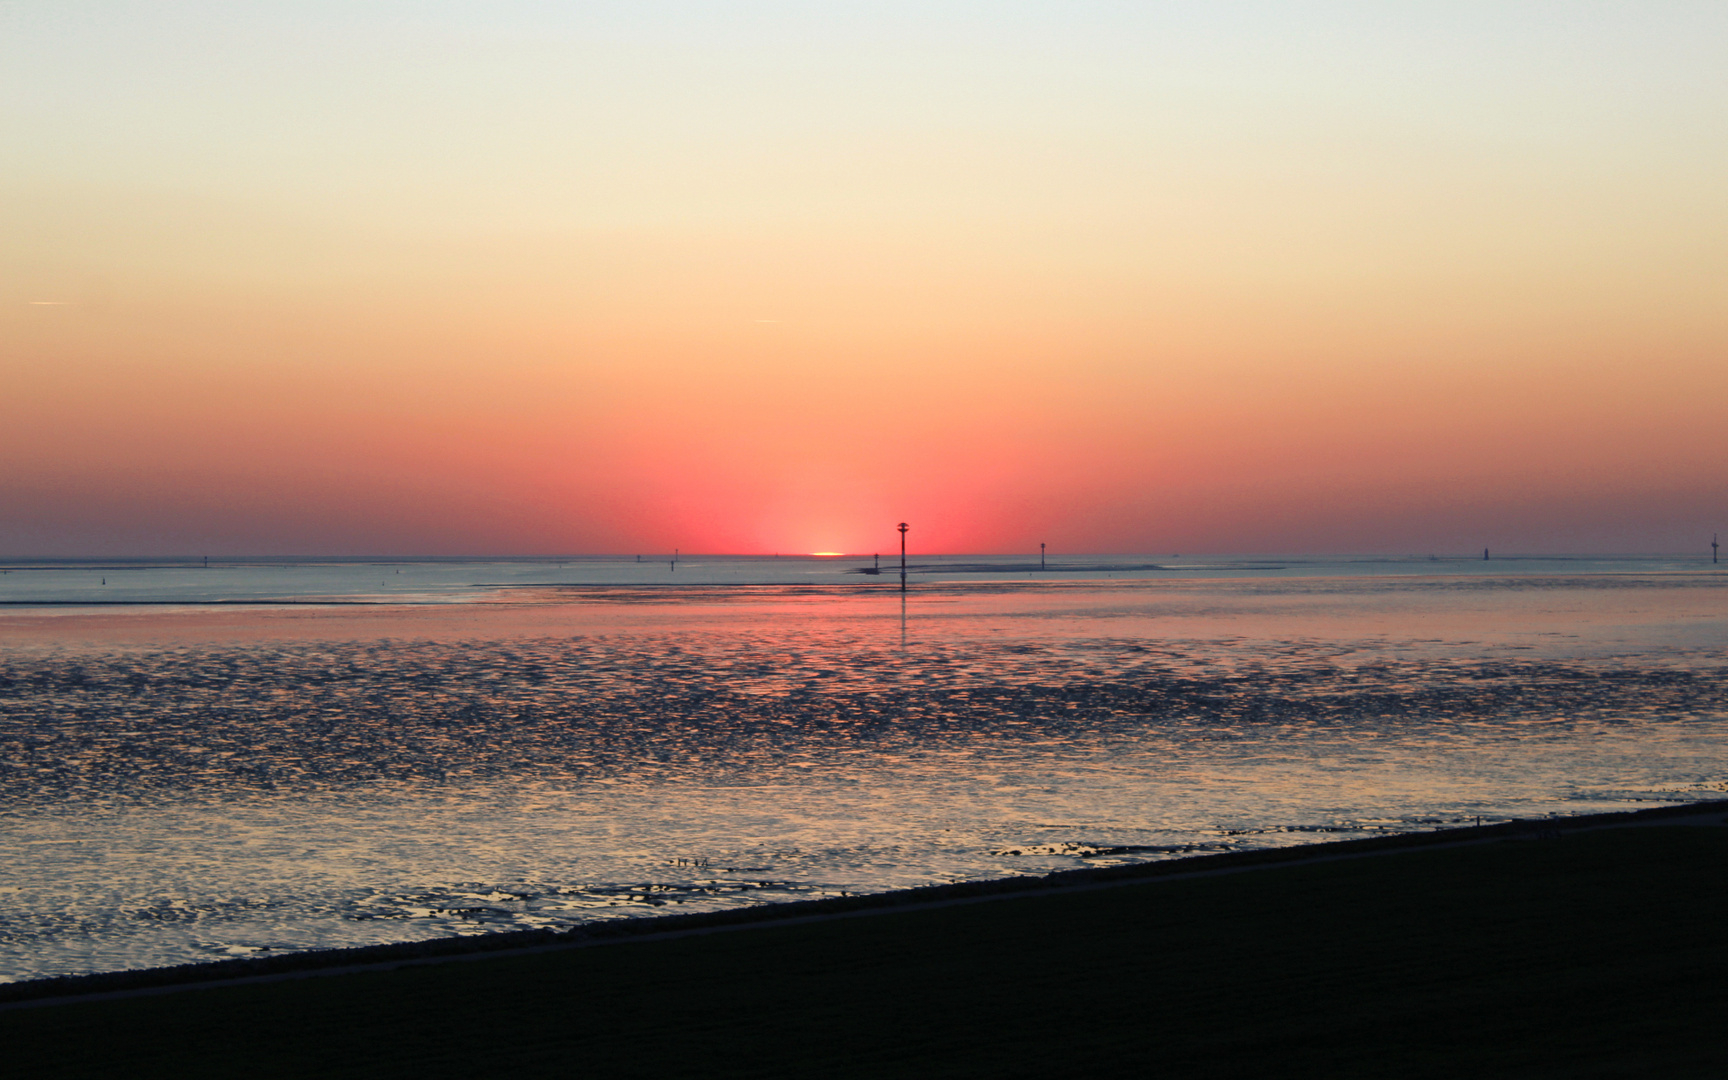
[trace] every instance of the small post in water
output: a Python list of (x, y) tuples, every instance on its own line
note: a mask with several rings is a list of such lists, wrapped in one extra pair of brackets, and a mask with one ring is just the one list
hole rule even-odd
[(901, 592), (907, 592), (906, 545), (906, 534), (909, 528), (908, 523), (902, 522), (897, 527), (900, 534), (901, 544), (900, 572), (901, 586)]

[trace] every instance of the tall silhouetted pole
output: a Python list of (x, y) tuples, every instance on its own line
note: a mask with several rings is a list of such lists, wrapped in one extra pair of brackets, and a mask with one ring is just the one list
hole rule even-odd
[(901, 539), (900, 575), (902, 593), (906, 592), (907, 588), (906, 545), (906, 534), (909, 528), (908, 523), (902, 522), (897, 526)]
[(1040, 567), (1041, 571), (1046, 568), (1045, 557), (1046, 544), (1042, 542), (1040, 544)]
[(1485, 548), (1483, 555), (1483, 560), (1488, 561), (1490, 557), (1489, 549)]
[(1717, 535), (1713, 533), (1713, 537), (1711, 545), (1712, 549), (1712, 564), (1718, 563), (1718, 552), (1719, 544)]

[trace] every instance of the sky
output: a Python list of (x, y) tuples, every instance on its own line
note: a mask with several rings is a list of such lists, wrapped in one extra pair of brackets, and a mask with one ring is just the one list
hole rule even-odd
[(1728, 521), (1728, 12), (1720, 2), (1101, 2), (706, 2), (0, 0), (0, 556), (890, 551), (905, 520), (914, 552), (1262, 552), (1701, 552)]

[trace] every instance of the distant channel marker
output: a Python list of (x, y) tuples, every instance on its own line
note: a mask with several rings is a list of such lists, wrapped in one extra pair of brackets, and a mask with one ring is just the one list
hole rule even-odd
[(904, 594), (907, 590), (906, 543), (906, 536), (909, 526), (906, 522), (900, 522), (897, 527), (900, 534), (901, 546), (900, 572), (901, 590)]

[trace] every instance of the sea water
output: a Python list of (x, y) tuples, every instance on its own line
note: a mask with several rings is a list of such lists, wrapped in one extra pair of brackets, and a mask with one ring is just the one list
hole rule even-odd
[(877, 559), (423, 560), (33, 564), (0, 576), (0, 979), (17, 979), (697, 910), (1507, 819), (1717, 797), (1728, 787), (1728, 577), (1700, 560), (1546, 560), (1064, 558), (915, 558), (903, 595), (896, 558)]

